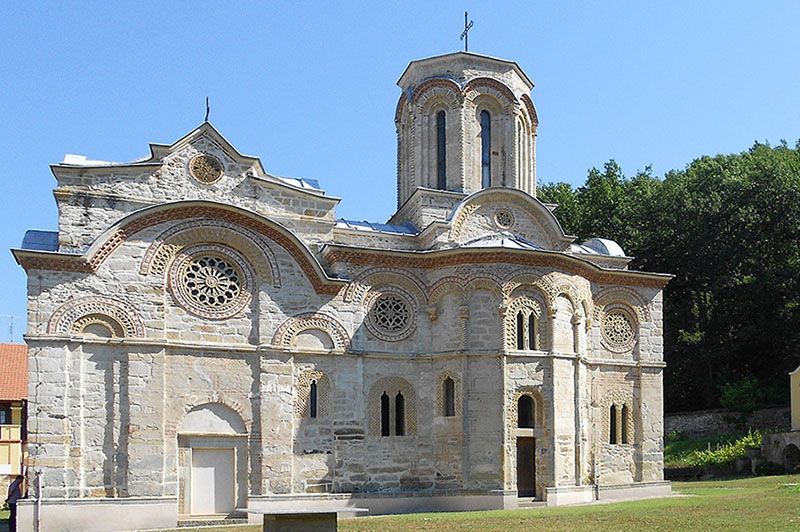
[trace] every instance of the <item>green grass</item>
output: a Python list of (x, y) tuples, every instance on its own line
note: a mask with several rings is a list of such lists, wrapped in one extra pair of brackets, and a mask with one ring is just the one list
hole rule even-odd
[[(383, 516), (341, 520), (339, 528), (342, 532), (416, 532), (421, 531), (444, 532), (520, 532), (539, 531), (543, 532), (678, 531), (699, 532), (728, 531), (767, 532), (800, 530), (800, 475), (793, 475), (684, 483), (673, 483), (673, 490), (684, 496), (609, 504), (554, 508), (536, 508), (526, 510), (415, 514), (396, 516)], [(217, 527), (212, 532), (258, 532), (261, 526)], [(187, 532), (192, 529), (183, 528), (179, 532)]]
[(718, 445), (721, 446), (734, 442), (747, 434), (747, 432), (731, 432), (702, 438), (674, 440), (672, 442), (668, 436), (664, 449), (664, 463), (665, 467), (680, 467), (690, 465), (687, 458), (695, 451), (704, 451), (709, 448), (716, 449)]

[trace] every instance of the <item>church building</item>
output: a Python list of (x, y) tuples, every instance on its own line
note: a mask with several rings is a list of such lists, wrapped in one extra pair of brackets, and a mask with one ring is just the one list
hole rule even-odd
[(385, 224), (337, 219), (338, 198), (327, 195), (316, 180), (276, 177), (258, 157), (243, 155), (207, 121), (172, 144), (150, 144), (149, 156), (124, 164), (71, 155), (53, 166), (58, 231), (29, 231), (14, 256), (28, 274), (29, 405), (28, 410), (28, 499), (20, 504), (20, 530), (123, 530), (174, 526), (180, 521), (233, 517), (243, 508), (357, 506), (376, 514), (414, 511), (517, 508), (539, 500), (551, 505), (670, 494), (669, 482), (663, 482), (663, 368), (662, 291), (671, 276), (627, 269), (630, 259), (614, 241), (597, 238), (581, 243), (565, 233), (553, 213), (556, 206), (536, 199), (537, 112), (530, 95), (534, 84), (516, 62), (461, 51), (411, 62), (398, 81), (401, 91), (394, 115), (397, 134), (397, 210)]

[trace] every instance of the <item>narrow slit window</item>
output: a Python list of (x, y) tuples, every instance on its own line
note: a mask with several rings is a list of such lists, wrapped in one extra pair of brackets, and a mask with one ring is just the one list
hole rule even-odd
[(518, 400), (518, 428), (534, 428), (534, 417), (535, 411), (534, 402), (531, 396), (527, 395), (522, 395)]
[(532, 312), (528, 318), (528, 346), (529, 350), (535, 350), (539, 348), (536, 341), (536, 317)]
[(481, 135), (481, 168), (482, 188), (487, 188), (491, 186), (491, 119), (488, 111), (481, 111), (480, 115)]
[(405, 435), (405, 401), (403, 396), (401, 392), (398, 392), (395, 398), (395, 435), (400, 436)]
[(389, 404), (390, 402), (389, 397), (385, 391), (381, 396), (381, 436), (390, 436), (390, 408)]
[(610, 417), (609, 444), (617, 444), (617, 409), (615, 405), (611, 405), (610, 410)]
[(318, 398), (317, 389), (317, 383), (315, 379), (311, 383), (309, 397), (309, 418), (317, 418), (317, 402)]
[(625, 444), (629, 444), (628, 423), (629, 411), (627, 406), (623, 405), (621, 412), (621, 443)]
[(437, 115), (437, 188), (443, 190), (447, 189), (446, 176), (446, 115), (445, 111), (439, 111)]
[(518, 350), (524, 350), (524, 317), (522, 311), (517, 313), (516, 320), (516, 344)]
[(453, 378), (448, 377), (443, 381), (444, 417), (451, 417), (455, 416), (455, 389)]

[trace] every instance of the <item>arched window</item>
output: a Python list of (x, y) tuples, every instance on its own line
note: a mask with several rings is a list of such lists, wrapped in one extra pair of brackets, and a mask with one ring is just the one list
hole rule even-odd
[(385, 391), (381, 396), (381, 436), (390, 436), (390, 414), (389, 397)]
[(318, 398), (317, 389), (317, 381), (313, 380), (310, 385), (309, 400), (309, 418), (317, 418), (317, 396)]
[(621, 411), (621, 443), (625, 444), (629, 443), (628, 426), (628, 421), (629, 413), (627, 405), (623, 405)]
[(452, 378), (448, 377), (443, 382), (443, 412), (445, 417), (451, 417), (455, 416), (455, 384)]
[(536, 340), (536, 318), (535, 314), (531, 313), (528, 317), (528, 350), (537, 350), (538, 346)]
[(400, 436), (405, 435), (405, 400), (403, 394), (400, 392), (398, 392), (395, 398), (395, 435)]
[(518, 428), (535, 428), (535, 423), (534, 419), (535, 415), (535, 405), (532, 397), (528, 395), (522, 395), (518, 400)]
[(610, 418), (609, 443), (611, 444), (617, 444), (617, 409), (615, 405), (610, 405)]
[(480, 112), (480, 119), (481, 131), (480, 135), (481, 141), (481, 172), (482, 188), (487, 188), (491, 186), (491, 119), (489, 114), (486, 110)]
[(446, 176), (446, 114), (444, 110), (437, 112), (437, 188), (443, 190), (447, 189)]
[(517, 327), (516, 334), (516, 341), (518, 350), (524, 350), (524, 338), (525, 340), (524, 331), (524, 316), (522, 311), (517, 312), (516, 323)]

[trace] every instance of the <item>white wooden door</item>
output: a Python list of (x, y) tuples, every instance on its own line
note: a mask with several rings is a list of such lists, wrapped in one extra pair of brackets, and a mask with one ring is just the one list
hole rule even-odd
[(234, 449), (218, 449), (192, 448), (191, 490), (191, 515), (228, 514), (234, 510), (234, 495), (235, 487), (234, 464)]

